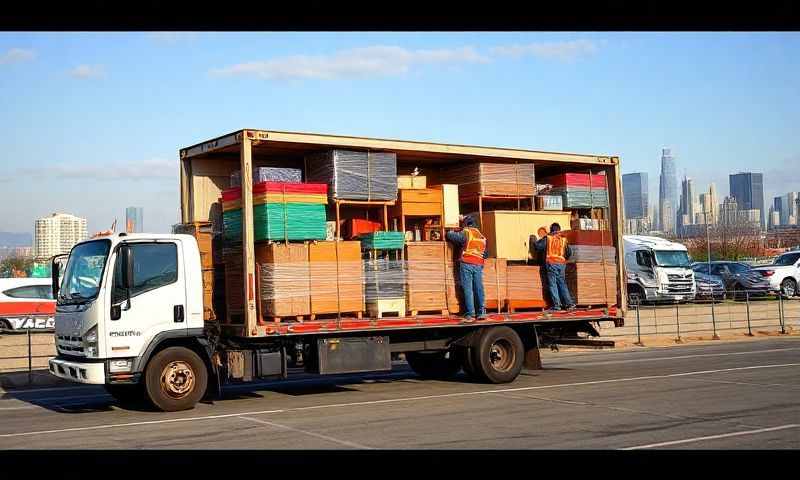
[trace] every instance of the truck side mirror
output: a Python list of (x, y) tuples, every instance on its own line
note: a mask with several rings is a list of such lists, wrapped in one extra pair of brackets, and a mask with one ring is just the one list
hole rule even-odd
[(58, 299), (59, 287), (60, 287), (59, 283), (60, 271), (60, 265), (53, 259), (51, 266), (51, 273), (52, 293), (54, 299)]
[(124, 245), (120, 247), (121, 265), (121, 278), (122, 288), (128, 290), (132, 288), (134, 283), (133, 273), (134, 275), (133, 253), (129, 246)]

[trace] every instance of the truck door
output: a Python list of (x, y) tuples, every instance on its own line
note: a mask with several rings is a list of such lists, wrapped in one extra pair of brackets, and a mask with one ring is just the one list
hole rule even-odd
[(178, 260), (183, 257), (180, 243), (172, 241), (159, 241), (157, 242), (135, 242), (127, 243), (132, 257), (133, 273), (133, 286), (128, 292), (122, 286), (121, 256), (118, 249), (115, 256), (110, 308), (110, 320), (106, 325), (107, 350), (105, 354), (108, 358), (138, 356), (157, 334), (164, 332), (178, 333), (186, 330), (185, 310), (186, 306), (185, 273)]

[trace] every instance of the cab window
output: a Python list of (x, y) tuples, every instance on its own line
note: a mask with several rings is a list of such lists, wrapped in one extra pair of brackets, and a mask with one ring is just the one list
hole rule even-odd
[(10, 289), (3, 292), (6, 296), (13, 298), (32, 299), (52, 299), (52, 292), (51, 287), (36, 285), (31, 285), (29, 286), (23, 286)]
[[(178, 274), (177, 255), (177, 246), (173, 243), (133, 243), (129, 244), (133, 258), (134, 271), (133, 276), (133, 285), (129, 296), (133, 297), (176, 282)], [(122, 303), (126, 298), (126, 292), (122, 287), (121, 264), (121, 256), (118, 255), (115, 262), (114, 277), (114, 287), (112, 291), (112, 304)]]

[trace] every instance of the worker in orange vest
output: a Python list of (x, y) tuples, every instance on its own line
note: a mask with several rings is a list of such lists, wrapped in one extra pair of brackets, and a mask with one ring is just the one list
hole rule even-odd
[(566, 307), (567, 312), (575, 310), (575, 304), (574, 304), (565, 280), (565, 268), (567, 259), (571, 257), (572, 251), (568, 244), (567, 239), (560, 235), (561, 229), (559, 223), (553, 223), (550, 228), (550, 233), (544, 236), (535, 243), (536, 250), (545, 252), (545, 266), (547, 277), (548, 288), (552, 303), (551, 309), (546, 312), (561, 311), (562, 302)]
[(487, 240), (477, 228), (477, 223), (472, 216), (463, 216), (461, 222), (463, 227), (458, 231), (448, 231), (445, 235), (447, 240), (461, 248), (459, 267), (459, 277), (465, 305), (464, 319), (468, 322), (474, 321), (475, 314), (477, 309), (479, 319), (487, 319), (485, 304), (485, 298), (482, 278), (484, 261), (488, 257)]

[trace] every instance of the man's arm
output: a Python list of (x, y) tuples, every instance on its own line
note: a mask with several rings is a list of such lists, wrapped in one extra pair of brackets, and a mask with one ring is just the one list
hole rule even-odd
[(546, 236), (543, 236), (543, 237), (535, 242), (535, 249), (538, 251), (545, 251), (546, 249)]
[(571, 258), (573, 253), (572, 247), (568, 244), (567, 243), (565, 250), (565, 259), (567, 259), (567, 260)]
[(446, 239), (460, 247), (465, 246), (466, 238), (463, 232), (449, 231), (446, 234)]

